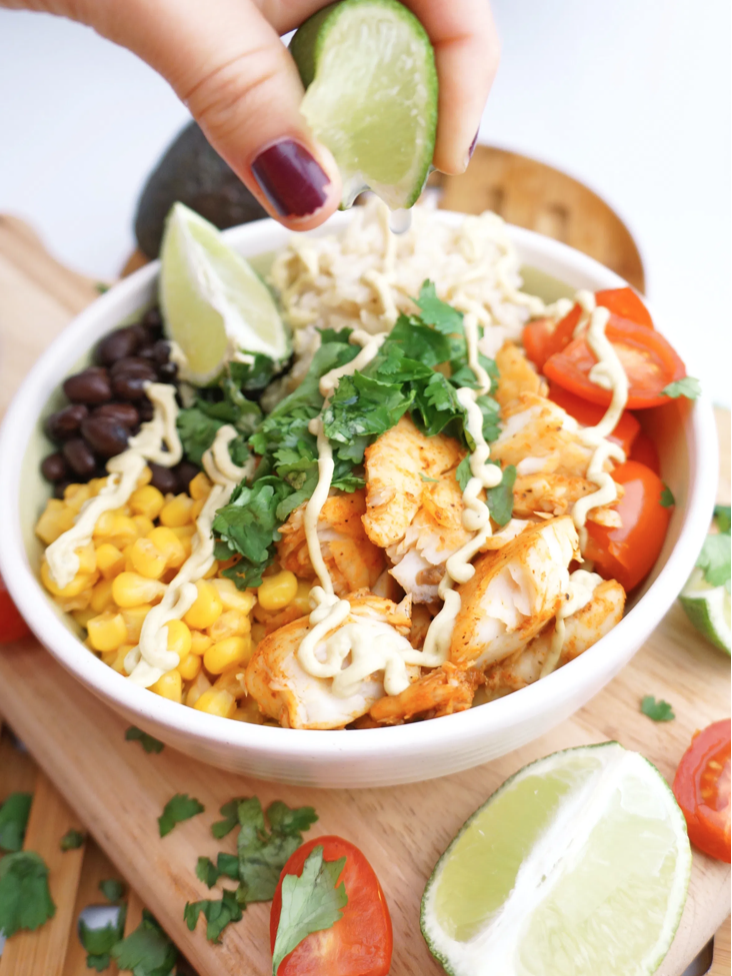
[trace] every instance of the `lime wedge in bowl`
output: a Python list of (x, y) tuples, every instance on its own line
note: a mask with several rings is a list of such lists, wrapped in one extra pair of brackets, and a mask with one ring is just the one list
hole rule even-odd
[(702, 635), (714, 645), (728, 654), (731, 652), (731, 604), (729, 584), (714, 586), (706, 581), (701, 568), (696, 568), (691, 575), (679, 598), (682, 605), (691, 622)]
[(343, 181), (342, 208), (350, 207), (358, 193), (369, 187), (393, 209), (412, 207), (422, 191), (433, 157), (437, 119), (438, 86), (433, 50), (426, 32), (415, 16), (396, 0), (342, 0), (319, 11), (299, 28), (289, 46), (306, 90), (300, 110), (316, 137), (333, 153)]
[(529, 765), (512, 777), (468, 820), (438, 862), (423, 895), (421, 926), (430, 950), (453, 976), (526, 976), (539, 973), (566, 976), (644, 976), (655, 971), (671, 945), (685, 903), (692, 855), (684, 818), (667, 783), (647, 760), (614, 742), (556, 753)]
[(261, 353), (279, 362), (289, 356), (289, 338), (271, 293), (244, 258), (226, 244), (216, 227), (180, 203), (175, 203), (168, 215), (161, 248), (159, 295), (167, 336), (176, 343), (181, 365), (180, 377), (198, 386), (215, 381), (236, 353)]

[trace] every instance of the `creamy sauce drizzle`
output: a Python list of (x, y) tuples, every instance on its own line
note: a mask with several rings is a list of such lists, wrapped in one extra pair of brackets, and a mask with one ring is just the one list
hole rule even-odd
[(75, 550), (83, 547), (91, 541), (97, 521), (103, 513), (119, 508), (125, 504), (136, 487), (148, 461), (168, 467), (175, 466), (182, 458), (182, 448), (176, 427), (177, 407), (174, 387), (168, 384), (148, 383), (144, 388), (154, 407), (154, 418), (142, 425), (138, 434), (128, 440), (128, 449), (107, 462), (107, 470), (110, 476), (99, 494), (84, 503), (74, 524), (48, 547), (45, 554), (51, 577), (58, 587), (66, 587), (79, 572), (79, 558)]
[(540, 677), (544, 677), (554, 671), (561, 655), (566, 632), (565, 619), (573, 615), (591, 602), (595, 590), (603, 581), (599, 575), (580, 569), (569, 575), (568, 597), (557, 613), (555, 620), (555, 628), (549, 652), (541, 670)]

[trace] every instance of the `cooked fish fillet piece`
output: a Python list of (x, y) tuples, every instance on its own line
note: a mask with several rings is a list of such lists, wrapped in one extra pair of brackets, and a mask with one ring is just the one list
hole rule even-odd
[(411, 419), (405, 415), (395, 426), (380, 436), (365, 452), (366, 482), (366, 514), (362, 517), (367, 537), (379, 547), (384, 548), (394, 545), (402, 539), (419, 509), (425, 485), (423, 478), (438, 478), (444, 473), (456, 467), (465, 452), (455, 439), (442, 435), (428, 437), (420, 432)]
[(491, 459), (501, 462), (502, 466), (515, 465), (519, 476), (541, 473), (545, 474), (557, 471), (565, 475), (584, 477), (586, 473), (593, 451), (581, 442), (578, 435), (579, 424), (560, 407), (549, 400), (534, 393), (521, 393), (518, 397), (501, 410), (502, 428), (500, 435), (491, 445)]
[[(365, 588), (371, 588), (385, 568), (384, 553), (368, 539), (361, 519), (366, 511), (366, 491), (362, 489), (352, 493), (334, 494), (326, 500), (318, 520), (318, 536), (323, 557), (332, 579), (335, 592), (339, 596)], [(315, 575), (310, 559), (304, 525), (305, 503), (293, 511), (279, 530), (282, 538), (277, 547), (279, 561), (283, 569), (289, 570), (301, 579), (312, 579)]]
[[(565, 635), (557, 668), (577, 657), (608, 633), (622, 619), (626, 596), (623, 588), (615, 579), (601, 582), (594, 592), (591, 601), (574, 614), (565, 619)], [(511, 657), (500, 662), (487, 671), (485, 687), (481, 693), (485, 700), (492, 700), (510, 693), (536, 681), (540, 678), (543, 665), (550, 651), (556, 623), (551, 620), (538, 635), (524, 648)]]
[[(297, 651), (309, 628), (309, 618), (305, 617), (288, 624), (264, 638), (257, 647), (246, 669), (247, 693), (256, 701), (263, 714), (278, 721), (285, 727), (307, 729), (339, 729), (367, 713), (374, 702), (384, 695), (383, 675), (375, 674), (360, 683), (357, 693), (345, 698), (332, 693), (332, 679), (313, 677), (302, 668), (297, 657)], [(411, 624), (411, 601), (408, 597), (400, 605), (364, 592), (347, 596), (352, 611), (340, 627), (354, 622), (378, 636), (388, 627), (407, 639)], [(411, 678), (419, 677), (419, 668), (412, 667), (408, 670)]]
[(567, 590), (569, 578), (568, 565), (578, 554), (578, 536), (571, 519), (565, 516), (528, 526), (510, 543), (497, 551), (484, 553), (474, 563), (475, 573), (472, 579), (458, 588), (461, 599), (461, 608), (456, 619), (449, 654), (449, 660), (463, 670), (472, 667), (483, 669), (515, 653), (540, 631), (555, 614)]
[(504, 407), (516, 400), (522, 393), (530, 393), (545, 397), (548, 390), (547, 383), (536, 371), (532, 364), (518, 346), (507, 340), (495, 355), (495, 362), (499, 372), (497, 387), (493, 395), (499, 404)]
[(402, 694), (380, 698), (370, 709), (370, 716), (376, 723), (391, 725), (400, 724), (417, 716), (421, 718), (435, 718), (461, 711), (470, 708), (477, 688), (484, 680), (482, 673), (473, 669), (461, 670), (448, 662), (440, 667), (426, 674), (413, 683)]
[[(547, 513), (557, 516), (569, 514), (578, 499), (597, 491), (597, 485), (583, 477), (555, 473), (518, 475), (513, 485), (514, 515), (520, 518), (529, 518), (537, 512)], [(609, 527), (621, 525), (620, 518), (616, 510), (608, 506), (591, 509), (586, 518)], [(617, 485), (618, 499), (623, 497), (624, 491), (623, 485)]]

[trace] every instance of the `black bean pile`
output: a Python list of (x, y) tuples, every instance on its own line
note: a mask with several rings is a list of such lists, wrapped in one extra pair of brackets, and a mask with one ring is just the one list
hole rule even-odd
[[(61, 498), (68, 483), (83, 483), (106, 474), (106, 460), (125, 450), (129, 437), (138, 432), (141, 423), (153, 419), (153, 405), (145, 394), (144, 384), (149, 381), (175, 383), (177, 368), (169, 359), (169, 344), (163, 339), (162, 322), (159, 310), (154, 308), (146, 313), (141, 322), (119, 328), (100, 341), (94, 352), (95, 365), (67, 378), (62, 388), (70, 403), (47, 418), (45, 431), (59, 449), (42, 460), (41, 469), (43, 476), (55, 485), (54, 494)], [(185, 491), (190, 480), (198, 471), (196, 466), (184, 461), (171, 470), (151, 463), (154, 485), (165, 493)]]

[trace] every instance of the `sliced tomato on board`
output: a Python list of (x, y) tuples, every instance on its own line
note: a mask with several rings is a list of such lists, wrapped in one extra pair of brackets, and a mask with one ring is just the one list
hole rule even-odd
[(391, 919), (381, 886), (372, 867), (361, 851), (351, 843), (337, 836), (322, 836), (303, 844), (290, 858), (283, 869), (272, 903), (270, 922), (271, 949), (274, 950), (282, 905), (282, 881), (287, 874), (301, 876), (306, 859), (315, 847), (322, 846), (324, 861), (334, 861), (346, 856), (346, 862), (337, 884), (343, 882), (348, 900), (341, 918), (329, 929), (308, 935), (282, 962), (278, 969), (278, 976), (386, 976), (390, 970), (393, 942)]
[(652, 439), (641, 429), (633, 440), (631, 451), (628, 459), (643, 464), (652, 470), (655, 474), (660, 475), (660, 461), (656, 447)]
[[(584, 426), (595, 426), (601, 421), (606, 412), (605, 408), (590, 402), (564, 389), (554, 383), (549, 383), (549, 389), (548, 398), (562, 408)], [(608, 439), (621, 447), (627, 456), (631, 451), (632, 446), (636, 438), (640, 433), (640, 423), (630, 412), (624, 411)]]
[(665, 486), (658, 475), (644, 465), (634, 461), (629, 461), (613, 470), (612, 478), (624, 487), (624, 495), (614, 506), (622, 522), (621, 526), (613, 528), (600, 525), (590, 520), (585, 524), (589, 535), (584, 555), (595, 564), (595, 570), (606, 579), (614, 578), (629, 592), (642, 581), (656, 562), (664, 542), (672, 509), (663, 506), (660, 501)]
[(0, 577), (0, 644), (17, 640), (31, 633), (28, 626), (13, 602), (1, 576)]
[(702, 731), (696, 732), (678, 767), (673, 784), (673, 792), (686, 819), (690, 841), (703, 852), (719, 860), (730, 863), (730, 832), (731, 812), (730, 789), (730, 759), (731, 725), (730, 720), (723, 720), (712, 724)]
[[(611, 316), (604, 332), (615, 349), (629, 381), (629, 396), (627, 405), (628, 409), (641, 409), (660, 405), (669, 401), (662, 393), (665, 387), (687, 375), (684, 364), (668, 342), (656, 330)], [(611, 400), (611, 392), (590, 381), (589, 374), (597, 361), (584, 336), (573, 339), (562, 351), (551, 356), (544, 366), (545, 376), (565, 389), (593, 403), (608, 406)]]

